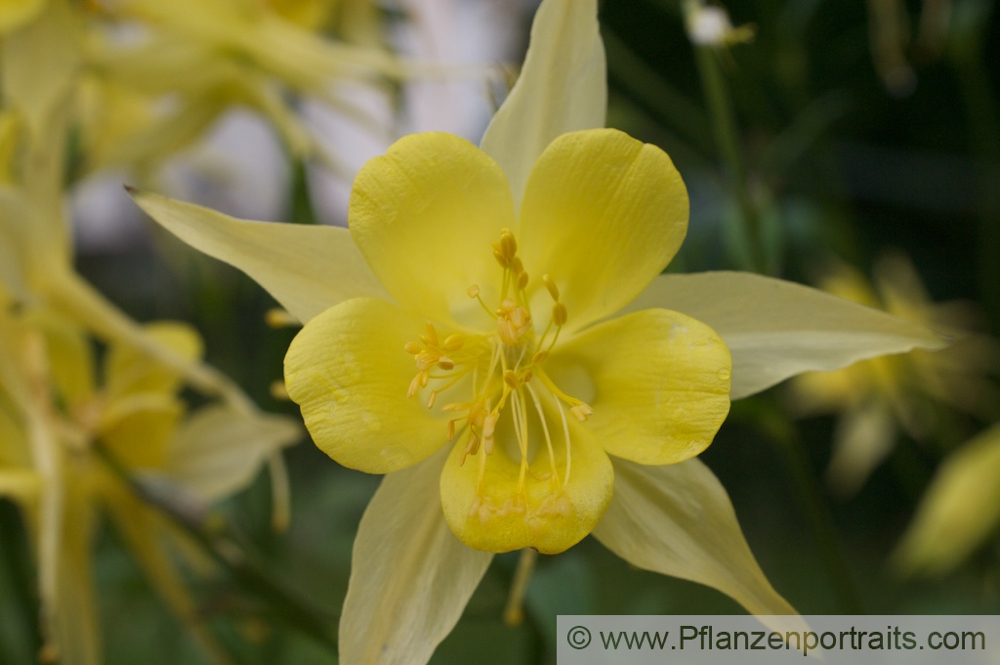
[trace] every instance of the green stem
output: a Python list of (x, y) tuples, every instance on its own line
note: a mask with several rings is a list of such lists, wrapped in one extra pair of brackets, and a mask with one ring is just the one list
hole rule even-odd
[(751, 269), (760, 272), (765, 264), (762, 248), (759, 217), (746, 188), (746, 172), (739, 144), (735, 113), (723, 73), (718, 60), (718, 55), (712, 47), (695, 45), (696, 61), (719, 152), (730, 172), (742, 223), (740, 234), (744, 247), (744, 253)]
[(131, 490), (138, 498), (167, 516), (191, 538), (205, 553), (231, 575), (238, 585), (264, 601), (275, 611), (274, 616), (283, 623), (308, 635), (336, 653), (337, 641), (326, 627), (332, 623), (304, 599), (290, 591), (261, 568), (233, 538), (230, 526), (207, 529), (203, 517), (165, 500), (161, 493), (134, 479), (126, 467), (104, 447), (98, 446), (96, 450), (106, 464)]

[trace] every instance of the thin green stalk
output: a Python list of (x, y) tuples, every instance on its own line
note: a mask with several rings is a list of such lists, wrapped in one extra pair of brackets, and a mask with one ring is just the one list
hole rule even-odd
[(761, 241), (760, 220), (746, 187), (746, 172), (739, 143), (735, 113), (724, 76), (715, 49), (709, 46), (695, 45), (696, 62), (712, 124), (716, 143), (721, 156), (731, 174), (734, 192), (739, 208), (742, 226), (740, 235), (750, 268), (760, 273), (765, 264)]
[(336, 653), (337, 645), (336, 639), (327, 629), (333, 623), (311, 606), (309, 602), (287, 589), (250, 558), (245, 547), (241, 547), (227, 532), (233, 531), (228, 525), (222, 529), (206, 529), (202, 516), (196, 515), (167, 501), (149, 486), (135, 480), (124, 466), (106, 448), (98, 446), (97, 451), (110, 469), (125, 483), (138, 498), (166, 515), (192, 539), (206, 554), (230, 574), (239, 586), (266, 602), (280, 621), (310, 636)]

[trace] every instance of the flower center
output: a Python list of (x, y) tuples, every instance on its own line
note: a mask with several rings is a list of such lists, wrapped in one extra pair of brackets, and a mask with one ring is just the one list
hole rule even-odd
[[(559, 389), (545, 371), (544, 366), (567, 320), (567, 311), (554, 280), (547, 273), (541, 279), (553, 302), (550, 317), (541, 334), (537, 333), (527, 295), (529, 277), (517, 253), (517, 244), (513, 234), (504, 228), (497, 243), (492, 243), (493, 255), (503, 272), (498, 307), (492, 308), (483, 300), (478, 285), (469, 286), (467, 296), (478, 300), (484, 311), (494, 321), (494, 331), (480, 335), (456, 333), (442, 339), (434, 325), (429, 322), (420, 338), (405, 345), (405, 350), (414, 356), (417, 372), (410, 384), (407, 395), (411, 398), (423, 389), (431, 388), (426, 407), (433, 410), (438, 396), (471, 375), (472, 399), (445, 403), (440, 410), (457, 414), (448, 423), (448, 439), (466, 438), (461, 464), (470, 456), (478, 456), (479, 472), (477, 494), (482, 500), (482, 487), (488, 459), (497, 449), (495, 438), (498, 422), (507, 410), (520, 458), (518, 494), (523, 496), (531, 459), (536, 452), (541, 453), (543, 442), (551, 470), (538, 480), (550, 480), (553, 495), (571, 480), (571, 441), (566, 406), (578, 421), (586, 421), (593, 411), (589, 405)], [(560, 470), (558, 465), (553, 432), (561, 429), (565, 452)], [(540, 427), (528, 427), (532, 412), (536, 414)], [(471, 512), (490, 509), (477, 501)], [(550, 428), (549, 420), (556, 417), (558, 421)]]

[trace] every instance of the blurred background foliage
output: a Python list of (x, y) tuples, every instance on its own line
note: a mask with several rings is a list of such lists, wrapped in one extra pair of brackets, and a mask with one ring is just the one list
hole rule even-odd
[[(732, 0), (726, 4), (733, 26), (753, 26), (753, 39), (719, 46), (693, 44), (685, 29), (685, 8), (674, 0), (604, 0), (601, 10), (611, 89), (609, 124), (662, 147), (673, 157), (691, 192), (690, 237), (670, 270), (752, 269), (813, 285), (837, 265), (848, 264), (870, 280), (880, 258), (892, 251), (909, 256), (931, 300), (972, 302), (984, 333), (1000, 332), (1000, 22), (993, 0)], [(712, 446), (701, 456), (727, 487), (751, 548), (776, 589), (802, 613), (1000, 613), (1000, 542), (995, 534), (959, 567), (940, 577), (906, 579), (888, 562), (935, 471), (950, 452), (990, 424), (985, 417), (937, 405), (937, 424), (923, 437), (899, 430), (887, 458), (852, 496), (837, 495), (823, 482), (838, 424), (834, 413), (792, 419), (787, 385), (738, 403)], [(263, 322), (274, 301), (244, 275), (185, 248), (131, 213), (130, 242), (81, 248), (76, 268), (104, 294), (139, 321), (167, 318), (189, 321), (205, 336), (207, 360), (239, 383), (264, 410), (298, 415), (296, 406), (271, 394), (295, 328), (270, 328)], [(527, 594), (524, 623), (510, 628), (501, 619), (517, 556), (498, 556), (453, 634), (440, 646), (433, 663), (554, 663), (556, 614), (723, 613), (742, 611), (733, 601), (708, 588), (632, 569), (590, 538), (563, 555), (541, 558)], [(219, 508), (234, 539), (332, 633), (347, 585), (353, 531), (379, 479), (339, 467), (306, 440), (286, 451), (292, 490), (292, 521), (287, 533), (273, 533), (268, 475)], [(95, 558), (108, 663), (202, 663), (199, 653), (152, 592), (113, 528), (103, 528)], [(336, 653), (231, 571), (221, 571), (194, 586), (203, 616), (237, 663), (331, 663)], [(14, 504), (0, 500), (0, 663), (30, 663), (40, 643), (32, 555)], [(282, 221), (329, 221), (315, 203), (323, 186), (297, 157), (283, 156)], [(513, 62), (523, 54), (533, 6), (513, 2), (503, 9), (513, 28)], [(381, 9), (385, 30), (406, 21), (405, 6)], [(396, 119), (406, 114), (405, 95), (389, 84)], [(440, 0), (453, 8), (490, 0)]]

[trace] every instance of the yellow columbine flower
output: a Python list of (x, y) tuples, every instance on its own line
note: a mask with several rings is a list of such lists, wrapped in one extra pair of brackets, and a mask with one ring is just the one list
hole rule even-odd
[(305, 325), (285, 359), (289, 392), (301, 405), (315, 441), (344, 464), (387, 473), (360, 523), (338, 639), (341, 663), (423, 663), (454, 626), (496, 551), (528, 546), (555, 552), (592, 532), (604, 545), (637, 567), (711, 585), (758, 615), (781, 615), (795, 612), (768, 583), (744, 540), (725, 490), (707, 467), (692, 456), (710, 442), (732, 399), (748, 396), (805, 370), (841, 368), (861, 358), (940, 344), (938, 337), (918, 326), (799, 285), (745, 273), (658, 275), (682, 241), (688, 208), (684, 187), (665, 154), (604, 126), (606, 106), (605, 63), (595, 0), (544, 0), (539, 8), (521, 77), (487, 129), (480, 149), (448, 134), (424, 134), (406, 138), (364, 168), (354, 187), (348, 229), (245, 221), (152, 194), (133, 192), (137, 203), (159, 222), (194, 247), (245, 270)]
[[(45, 311), (16, 315), (0, 309), (0, 345), (4, 358), (0, 365), (0, 495), (15, 498), (23, 508), (37, 546), (46, 653), (77, 663), (100, 663), (100, 642), (95, 595), (90, 569), (98, 508), (107, 513), (156, 590), (207, 652), (217, 656), (222, 652), (197, 620), (195, 603), (165, 546), (183, 539), (166, 517), (135, 495), (132, 489), (106, 465), (105, 455), (133, 474), (161, 476), (188, 500), (216, 501), (248, 485), (266, 457), (299, 437), (299, 428), (285, 417), (247, 414), (223, 405), (206, 406), (188, 417), (177, 395), (182, 380), (179, 373), (126, 346), (114, 345), (105, 354), (99, 385), (90, 340), (78, 327)], [(146, 335), (186, 357), (198, 357), (202, 343), (192, 329), (181, 324), (157, 323), (146, 327)]]
[(937, 428), (935, 405), (944, 404), (989, 421), (1000, 415), (1000, 392), (985, 376), (1000, 369), (1000, 347), (994, 339), (973, 332), (976, 317), (967, 304), (958, 302), (935, 303), (930, 300), (912, 263), (902, 254), (888, 254), (875, 265), (875, 289), (859, 272), (843, 264), (825, 276), (820, 286), (828, 292), (926, 326), (954, 340), (947, 349), (930, 351), (919, 349), (905, 355), (887, 356), (860, 362), (836, 372), (808, 373), (796, 377), (790, 385), (793, 407), (802, 414), (839, 412), (833, 454), (827, 476), (833, 487), (846, 495), (858, 491), (870, 474), (892, 450), (900, 430), (919, 441), (929, 439)]
[(611, 500), (613, 471), (607, 453), (643, 464), (673, 464), (697, 455), (708, 446), (729, 410), (731, 359), (724, 343), (712, 329), (683, 314), (655, 308), (603, 322), (632, 299), (668, 264), (686, 232), (688, 204), (682, 181), (665, 153), (613, 129), (595, 129), (562, 135), (545, 150), (531, 173), (517, 219), (504, 172), (488, 155), (461, 138), (435, 133), (407, 136), (362, 169), (355, 182), (350, 212), (351, 233), (370, 266), (398, 305), (375, 299), (351, 299), (311, 320), (293, 342), (286, 357), (286, 384), (318, 446), (341, 464), (373, 473), (389, 473), (422, 461), (450, 442), (451, 452), (440, 477), (444, 515), (457, 536), (471, 547), (497, 553), (530, 546), (546, 554), (565, 550), (591, 532)]

